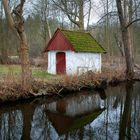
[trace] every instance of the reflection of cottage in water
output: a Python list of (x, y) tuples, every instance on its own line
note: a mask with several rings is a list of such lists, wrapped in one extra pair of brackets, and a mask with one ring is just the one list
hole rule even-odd
[(56, 102), (54, 102), (48, 105), (47, 110), (47, 114), (49, 118), (56, 130), (60, 135), (81, 127), (93, 121), (97, 116), (101, 114), (104, 109), (105, 108), (101, 108), (101, 99), (99, 95), (97, 94), (90, 95), (88, 94), (83, 94), (80, 96), (68, 98), (63, 99)]

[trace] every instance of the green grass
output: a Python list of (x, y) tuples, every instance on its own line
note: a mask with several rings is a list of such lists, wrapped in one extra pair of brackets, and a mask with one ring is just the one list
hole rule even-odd
[(21, 69), (19, 65), (0, 65), (0, 76), (9, 75), (7, 74), (20, 75), (21, 73)]
[(49, 79), (55, 76), (57, 75), (53, 75), (46, 72), (48, 71), (37, 68), (32, 68), (32, 73), (33, 77), (38, 78), (44, 78)]
[[(0, 65), (0, 77), (3, 77), (10, 74), (16, 76), (20, 76), (21, 74), (21, 69), (20, 65)], [(32, 70), (32, 76), (35, 78), (39, 78), (46, 79), (44, 78), (48, 79), (53, 78), (55, 75), (48, 74), (47, 71), (43, 70), (39, 68), (35, 68), (33, 67), (31, 68)]]

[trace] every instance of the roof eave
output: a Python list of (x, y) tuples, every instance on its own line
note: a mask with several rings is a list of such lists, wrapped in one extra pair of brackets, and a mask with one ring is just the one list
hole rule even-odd
[(77, 53), (79, 52), (88, 53), (108, 53), (105, 51), (81, 51), (77, 50), (74, 52), (78, 52)]

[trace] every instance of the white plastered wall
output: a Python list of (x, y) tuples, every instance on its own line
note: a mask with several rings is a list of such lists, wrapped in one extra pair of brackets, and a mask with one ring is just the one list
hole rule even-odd
[[(81, 74), (83, 72), (85, 72), (90, 70), (96, 72), (101, 72), (101, 54), (99, 53), (86, 53), (80, 52), (76, 53), (72, 51), (64, 51), (66, 55), (66, 73), (69, 74), (78, 74), (76, 73)], [(49, 51), (48, 54), (48, 72), (52, 74), (56, 74), (56, 53), (58, 52), (62, 52), (60, 51)]]
[(55, 74), (56, 74), (56, 55), (57, 51), (49, 51), (48, 54), (48, 73)]

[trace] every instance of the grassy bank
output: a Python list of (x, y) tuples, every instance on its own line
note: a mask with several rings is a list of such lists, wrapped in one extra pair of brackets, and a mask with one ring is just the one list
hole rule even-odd
[[(101, 90), (105, 89), (108, 85), (113, 85), (113, 86), (121, 82), (123, 82), (127, 80), (125, 76), (125, 72), (121, 69), (108, 70), (104, 70), (102, 73), (96, 74), (90, 71), (84, 74), (79, 76), (77, 75), (70, 75), (72, 76), (65, 75), (61, 76), (53, 75), (48, 74), (46, 71), (39, 68), (36, 68), (32, 67), (32, 74), (33, 78), (31, 88), (29, 91), (25, 91), (22, 89), (20, 76), (21, 74), (21, 70), (20, 66), (16, 65), (0, 65), (0, 103), (7, 101), (12, 101), (34, 97), (50, 95), (54, 95), (61, 96), (62, 98), (63, 95), (71, 93), (82, 90), (100, 89)], [(137, 80), (140, 80), (138, 77), (140, 77), (140, 73), (139, 75), (134, 76), (138, 78)], [(16, 79), (20, 78), (19, 79), (19, 80)], [(136, 79), (137, 78), (133, 79), (136, 80)]]
[[(11, 76), (12, 74), (12, 76), (18, 78), (16, 77), (20, 77), (21, 73), (21, 66), (19, 65), (0, 65), (0, 79), (7, 77), (7, 76)], [(53, 78), (55, 75), (48, 74), (46, 70), (42, 70), (41, 68), (31, 67), (32, 71), (32, 74), (33, 78), (49, 79)]]
[[(14, 65), (9, 66), (1, 65), (0, 69), (0, 73), (1, 79), (7, 79), (5, 80), (1, 80), (0, 83), (0, 103), (7, 101), (15, 101), (21, 99), (27, 99), (27, 98), (43, 96), (50, 95), (54, 95), (61, 96), (76, 92), (82, 90), (84, 90), (103, 89), (107, 87), (107, 85), (116, 83), (121, 82), (125, 80), (124, 75), (125, 74), (119, 71), (105, 72), (104, 72), (100, 74), (96, 74), (92, 72), (88, 72), (84, 74), (79, 76), (77, 75), (70, 75), (72, 76), (65, 75), (61, 76), (53, 75), (48, 74), (47, 72), (38, 68), (32, 68), (32, 74), (34, 78), (33, 78), (31, 87), (28, 91), (24, 91), (22, 88), (21, 83), (22, 82), (17, 80), (21, 73), (21, 69), (20, 66)], [(17, 77), (16, 79), (15, 81), (15, 77)], [(11, 75), (8, 74), (10, 73)]]

